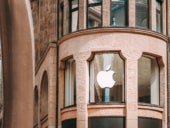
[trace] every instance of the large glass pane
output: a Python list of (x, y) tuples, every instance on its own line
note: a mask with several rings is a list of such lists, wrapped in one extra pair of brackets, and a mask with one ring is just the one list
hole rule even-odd
[(101, 0), (88, 0), (89, 5), (90, 4), (95, 3), (101, 3), (103, 1)]
[(88, 120), (88, 128), (125, 128), (125, 118), (123, 117), (90, 117)]
[(78, 7), (78, 0), (71, 0), (71, 5), (72, 3), (71, 8), (73, 9)]
[(127, 15), (126, 17), (127, 13), (127, 4), (126, 0), (111, 0), (111, 26), (126, 26), (127, 24)]
[(138, 128), (162, 128), (162, 120), (158, 119), (150, 118), (140, 118), (139, 116), (138, 121)]
[(76, 128), (77, 127), (76, 123), (76, 119), (70, 119), (62, 121), (62, 128)]
[(70, 28), (69, 28), (71, 33), (72, 32), (79, 30), (78, 29), (78, 0), (71, 0), (70, 3), (71, 1), (70, 6)]
[(156, 31), (158, 32), (162, 32), (162, 7), (161, 3), (162, 2), (156, 1)]
[(88, 28), (99, 27), (101, 26), (101, 16), (102, 18), (101, 11), (101, 6), (94, 6), (92, 7), (88, 7), (88, 21), (87, 25), (88, 23)]
[(146, 57), (144, 56), (140, 58), (138, 64), (138, 100), (139, 102), (152, 104), (159, 105), (159, 66), (157, 62), (156, 58), (152, 57)]
[(75, 61), (72, 59), (70, 59), (66, 61), (65, 64), (65, 107), (68, 106), (75, 105), (76, 101), (76, 91), (75, 86), (76, 88), (75, 75)]
[(77, 30), (78, 28), (78, 11), (73, 11), (72, 14), (72, 32)]
[(136, 26), (139, 27), (145, 28), (149, 28), (149, 1), (147, 0), (136, 0)]
[[(94, 58), (93, 59), (90, 63), (90, 101), (91, 103), (108, 102), (123, 102), (124, 100), (124, 61), (120, 58), (119, 54), (115, 53), (116, 54), (110, 53), (107, 53), (103, 54), (95, 54)], [(99, 76), (106, 81), (107, 82), (100, 86), (101, 82), (98, 79)], [(113, 85), (109, 86), (109, 87), (107, 86), (111, 84), (110, 83), (106, 83), (109, 81)], [(104, 78), (105, 76), (109, 76), (105, 78)], [(103, 86), (105, 87), (102, 87)]]

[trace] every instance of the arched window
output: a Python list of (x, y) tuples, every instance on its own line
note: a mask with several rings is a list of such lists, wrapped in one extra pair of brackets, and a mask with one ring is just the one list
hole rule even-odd
[(111, 15), (110, 20), (111, 26), (127, 26), (128, 19), (127, 14), (128, 10), (127, 12), (127, 0), (111, 0), (111, 13), (110, 13)]
[(136, 0), (136, 26), (142, 28), (149, 28), (149, 0)]
[(102, 0), (87, 0), (87, 14), (88, 12), (87, 17), (87, 28), (101, 27), (102, 25)]
[(124, 102), (124, 61), (120, 56), (118, 53), (95, 53), (95, 54), (93, 58), (90, 62), (90, 89), (89, 87), (90, 95), (90, 103), (109, 102)]
[(70, 19), (69, 17), (70, 23), (69, 22), (70, 26), (69, 30), (70, 28), (70, 30), (68, 31), (73, 32), (78, 30), (78, 14), (79, 10), (78, 12), (79, 8), (79, 5), (78, 7), (79, 1), (77, 0), (69, 0), (69, 5), (70, 3), (69, 7), (70, 5)]
[(43, 125), (43, 123), (47, 121), (48, 113), (48, 76), (46, 71), (45, 71), (42, 78), (41, 84), (40, 99), (40, 115), (41, 125)]
[(76, 103), (76, 69), (75, 60), (72, 58), (71, 58), (65, 61), (65, 89), (64, 93), (65, 91), (64, 105), (65, 107), (73, 105), (77, 104)]
[(139, 59), (138, 64), (138, 101), (142, 103), (146, 103), (150, 104), (159, 105), (160, 91), (159, 92), (160, 85), (159, 87), (160, 81), (159, 83), (160, 78), (159, 71), (159, 65), (156, 57), (148, 56), (143, 56)]
[(34, 91), (34, 127), (36, 128), (38, 125), (38, 88), (39, 87), (35, 86)]

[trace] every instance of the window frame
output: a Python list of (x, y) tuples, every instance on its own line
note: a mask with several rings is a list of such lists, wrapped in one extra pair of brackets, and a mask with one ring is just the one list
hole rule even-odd
[[(69, 33), (77, 31), (79, 30), (79, 4), (79, 0), (77, 0), (78, 2), (77, 4), (78, 6), (74, 8), (72, 8), (72, 0), (69, 0)], [(73, 20), (72, 14), (77, 11), (78, 15), (77, 20), (77, 29), (74, 31), (72, 29), (72, 22), (73, 24), (72, 20)]]
[[(112, 18), (111, 20), (112, 6), (112, 0), (110, 0), (110, 27), (116, 28), (117, 27), (128, 27), (129, 25), (129, 18), (128, 13), (129, 15), (129, 9), (128, 4), (129, 6), (129, 0), (125, 0), (125, 5), (124, 3), (125, 7), (125, 25), (123, 26), (120, 25), (116, 26), (112, 26), (112, 21), (111, 23)], [(116, 3), (121, 1), (114, 1)]]
[[(126, 67), (126, 62), (124, 58), (119, 51), (107, 51), (109, 52), (105, 51), (107, 52), (93, 52), (91, 56), (88, 60), (88, 63), (89, 67), (88, 65), (89, 69), (89, 97), (88, 101), (89, 99), (89, 104), (119, 104), (126, 103), (126, 81), (125, 77)], [(96, 54), (118, 54), (121, 59), (122, 59), (123, 63), (123, 67), (124, 71), (123, 72), (124, 76), (123, 83), (122, 87), (123, 86), (122, 90), (122, 94), (123, 96), (121, 101), (115, 101), (103, 102), (105, 101), (99, 102), (95, 102), (97, 101), (91, 102), (90, 97), (91, 93), (90, 95), (90, 85), (91, 87), (90, 82), (90, 71), (91, 73), (90, 69), (91, 71), (91, 66), (90, 66), (92, 61), (93, 61)]]
[[(93, 3), (89, 3), (89, 0), (86, 0), (87, 5), (86, 3), (87, 7), (86, 8), (86, 29), (89, 29), (100, 28), (103, 27), (103, 8), (102, 10), (103, 6), (103, 0), (100, 1), (102, 2)], [(89, 21), (88, 16), (89, 16), (88, 9), (91, 7), (96, 7), (97, 6), (101, 6), (101, 20), (100, 18), (101, 22), (101, 26), (95, 27), (91, 27), (89, 28), (88, 25), (89, 25), (88, 22)]]
[[(161, 75), (161, 65), (159, 63), (158, 57), (153, 56), (151, 55), (143, 54), (139, 59), (141, 59), (143, 57), (149, 58), (150, 59), (155, 58), (156, 61), (158, 66), (158, 75), (159, 79), (157, 80), (159, 80), (158, 84), (159, 88), (158, 86), (159, 91), (158, 89), (159, 93), (158, 96), (159, 100), (158, 98), (158, 104), (155, 104), (151, 103), (151, 100), (150, 103), (144, 102), (139, 102), (139, 94), (138, 97), (138, 104), (142, 105), (155, 106), (160, 106), (161, 104), (161, 77), (160, 79)], [(138, 76), (139, 74), (139, 68), (138, 70)], [(138, 64), (139, 64), (139, 60), (138, 59)], [(138, 88), (139, 86), (139, 82), (138, 83)], [(150, 101), (151, 99), (151, 95), (150, 96)], [(139, 90), (136, 91), (139, 92)], [(139, 81), (139, 79), (137, 80)], [(151, 92), (149, 93), (151, 94)]]
[[(163, 1), (161, 0), (156, 0), (156, 5), (158, 1), (159, 5), (160, 4), (160, 13), (158, 9), (157, 11), (157, 6), (156, 8), (156, 32), (162, 33), (163, 31), (163, 19), (162, 21), (163, 17), (163, 10), (162, 12), (163, 9), (162, 4), (163, 6)], [(160, 14), (160, 25), (159, 23), (160, 27), (160, 31), (157, 30), (157, 24), (158, 26), (157, 22), (157, 12), (159, 12), (158, 14)]]
[(136, 28), (145, 29), (151, 29), (151, 25), (150, 21), (151, 23), (150, 17), (151, 19), (151, 13), (150, 15), (151, 9), (151, 1), (150, 0), (146, 0), (148, 1), (148, 8), (147, 15), (148, 15), (147, 19), (147, 23), (148, 23), (146, 27), (141, 26), (137, 25), (137, 19), (136, 21), (137, 17), (137, 0), (135, 0), (135, 26)]
[[(63, 103), (64, 108), (75, 106), (76, 106), (77, 102), (76, 101), (77, 97), (76, 96), (76, 63), (73, 57), (71, 57), (67, 59), (64, 61), (64, 96), (63, 101), (64, 105)], [(71, 58), (74, 62), (75, 66), (74, 74), (75, 72), (74, 76), (75, 74), (75, 79), (73, 87), (74, 86), (73, 88), (74, 90), (73, 99), (73, 103), (70, 105), (66, 105), (66, 61), (69, 61)]]

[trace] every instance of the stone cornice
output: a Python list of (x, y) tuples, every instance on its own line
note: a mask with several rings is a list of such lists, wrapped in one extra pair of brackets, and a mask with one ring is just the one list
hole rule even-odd
[(107, 28), (99, 28), (93, 29), (81, 30), (76, 32), (70, 33), (64, 36), (58, 40), (58, 45), (59, 45), (65, 41), (70, 39), (73, 38), (84, 35), (96, 34), (103, 33), (103, 34), (106, 33), (127, 33), (138, 34), (145, 35), (157, 38), (162, 40), (166, 42), (168, 42), (168, 38), (167, 36), (160, 33), (148, 30), (142, 29), (132, 28), (128, 27), (130, 28), (111, 28), (105, 27)]

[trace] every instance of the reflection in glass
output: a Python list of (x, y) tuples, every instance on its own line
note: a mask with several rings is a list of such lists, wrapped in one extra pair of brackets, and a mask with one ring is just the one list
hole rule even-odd
[(152, 104), (159, 105), (159, 66), (157, 62), (157, 59), (153, 57), (143, 56), (139, 59), (138, 64), (138, 100), (139, 102)]
[[(123, 102), (124, 100), (124, 61), (120, 58), (119, 54), (115, 53), (109, 53), (99, 54), (100, 53), (96, 54), (95, 55), (93, 59), (90, 63), (90, 100), (91, 103), (106, 102)], [(114, 86), (112, 88), (101, 88), (98, 83), (96, 79), (97, 75), (100, 71), (105, 71), (105, 73), (108, 73), (108, 71), (112, 71), (116, 72), (112, 75), (112, 77), (115, 82)], [(107, 93), (106, 93), (108, 90), (109, 89), (109, 98), (106, 97)], [(107, 69), (110, 65), (110, 69), (109, 70)], [(106, 84), (105, 86), (107, 86)]]
[(145, 28), (149, 28), (149, 1), (147, 0), (136, 0), (136, 26), (139, 27)]
[(88, 17), (87, 22), (87, 27), (90, 28), (97, 27), (101, 27), (102, 21), (102, 16), (101, 11), (102, 13), (101, 8), (102, 8), (101, 5), (102, 5), (101, 0), (89, 0), (88, 3), (88, 15), (87, 19)]
[(127, 15), (126, 17), (127, 13), (127, 1), (125, 0), (111, 0), (111, 26), (126, 26), (127, 24)]
[(162, 32), (162, 7), (161, 2), (160, 2), (157, 0), (156, 3), (156, 31), (158, 32)]
[(78, 0), (71, 0), (70, 3), (70, 32), (73, 32), (78, 30)]
[(89, 4), (94, 3), (101, 3), (103, 1), (101, 0), (88, 0), (88, 2)]
[(75, 67), (76, 69), (75, 65), (75, 61), (72, 59), (68, 59), (65, 63), (65, 107), (73, 105), (77, 104), (76, 103), (76, 84), (75, 79), (76, 81), (76, 76)]
[(138, 120), (138, 128), (162, 128), (162, 120), (158, 119), (150, 118), (145, 118), (139, 117)]

